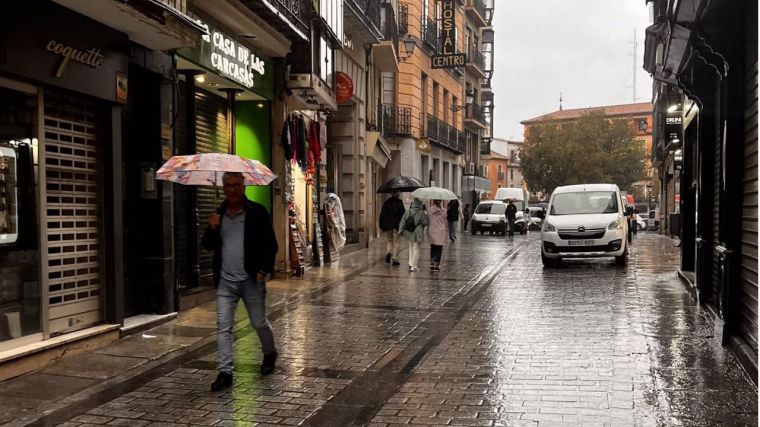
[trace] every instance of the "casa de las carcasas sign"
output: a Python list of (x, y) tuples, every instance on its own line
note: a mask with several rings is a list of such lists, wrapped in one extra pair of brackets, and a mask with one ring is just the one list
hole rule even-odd
[(456, 48), (456, 13), (455, 0), (443, 0), (441, 12), (442, 13), (441, 26), (441, 54), (431, 56), (431, 68), (436, 69), (462, 67), (466, 65), (466, 55), (463, 53), (457, 53)]
[(206, 23), (200, 20), (196, 21), (207, 30), (208, 34), (203, 36), (200, 48), (185, 48), (178, 51), (180, 55), (221, 75), (235, 82), (248, 89), (262, 89), (269, 85), (272, 77), (271, 64), (254, 54), (249, 48), (238, 41)]

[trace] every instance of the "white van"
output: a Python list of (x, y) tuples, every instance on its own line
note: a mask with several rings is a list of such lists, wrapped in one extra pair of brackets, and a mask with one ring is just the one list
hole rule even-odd
[(625, 204), (617, 185), (609, 184), (587, 184), (557, 187), (552, 194), (542, 228), (542, 243), (541, 254), (543, 264), (548, 267), (556, 266), (564, 258), (613, 257), (618, 265), (626, 265), (628, 256), (628, 222), (626, 217)]
[(512, 199), (517, 208), (518, 216), (521, 216), (527, 206), (526, 205), (524, 192), (522, 188), (510, 188), (502, 187), (497, 189), (496, 194), (493, 200), (506, 202), (508, 199)]

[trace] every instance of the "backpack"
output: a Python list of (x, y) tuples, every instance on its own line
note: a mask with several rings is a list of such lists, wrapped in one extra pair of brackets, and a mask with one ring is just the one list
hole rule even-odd
[(409, 215), (406, 219), (404, 225), (404, 229), (405, 231), (414, 232), (416, 231), (417, 225), (415, 220), (414, 215)]

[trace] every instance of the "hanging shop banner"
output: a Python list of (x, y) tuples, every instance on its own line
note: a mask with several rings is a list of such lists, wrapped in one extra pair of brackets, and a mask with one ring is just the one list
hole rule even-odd
[(441, 12), (442, 13), (441, 26), (441, 54), (431, 56), (431, 65), (432, 69), (461, 67), (466, 65), (466, 55), (463, 53), (457, 53), (456, 44), (456, 11), (455, 0), (443, 0)]
[(342, 104), (347, 102), (352, 98), (354, 91), (354, 87), (353, 82), (351, 78), (348, 74), (341, 72), (336, 72), (336, 100), (338, 104)]
[(273, 99), (273, 70), (271, 61), (266, 60), (253, 53), (249, 48), (230, 36), (201, 20), (196, 22), (206, 29), (208, 34), (202, 37), (201, 44), (199, 48), (185, 48), (177, 50), (179, 55), (216, 73), (232, 81), (269, 99)]

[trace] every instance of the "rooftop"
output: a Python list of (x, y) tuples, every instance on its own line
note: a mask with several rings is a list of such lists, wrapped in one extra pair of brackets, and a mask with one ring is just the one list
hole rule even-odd
[(616, 105), (593, 107), (589, 107), (573, 109), (564, 109), (530, 119), (521, 121), (521, 124), (528, 124), (548, 120), (570, 120), (579, 118), (581, 116), (594, 110), (603, 110), (607, 116), (624, 116), (649, 114), (653, 114), (653, 104), (649, 102), (625, 104)]

